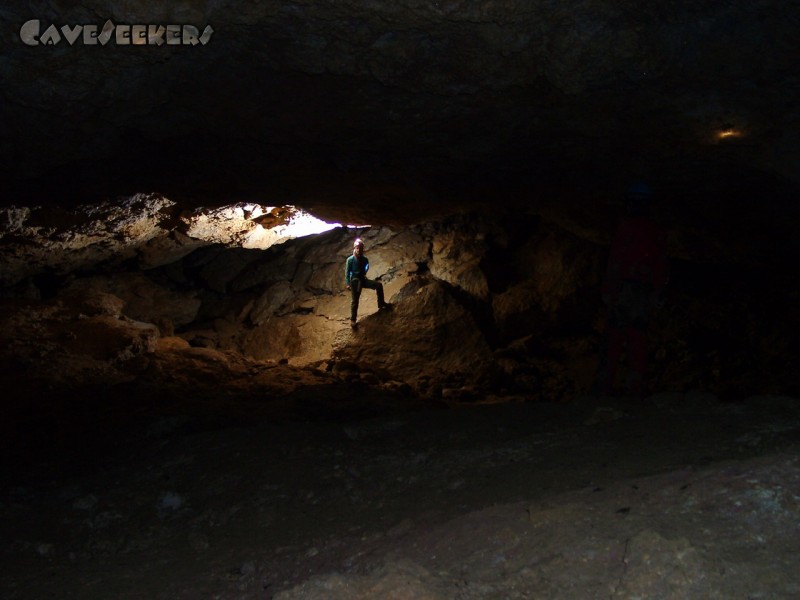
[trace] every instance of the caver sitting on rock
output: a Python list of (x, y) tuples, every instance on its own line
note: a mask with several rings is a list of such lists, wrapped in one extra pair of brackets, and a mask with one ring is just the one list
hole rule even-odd
[(346, 262), (345, 277), (346, 284), (352, 293), (350, 325), (355, 327), (360, 296), (362, 288), (375, 289), (377, 294), (378, 309), (385, 309), (390, 306), (384, 301), (384, 293), (382, 283), (367, 278), (367, 272), (369, 268), (369, 262), (364, 252), (364, 242), (360, 239), (355, 239), (353, 247), (353, 254), (349, 256)]

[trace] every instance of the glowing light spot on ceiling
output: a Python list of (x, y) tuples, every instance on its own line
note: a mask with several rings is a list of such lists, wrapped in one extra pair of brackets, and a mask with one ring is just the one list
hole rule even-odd
[(722, 140), (736, 138), (740, 137), (743, 135), (741, 131), (737, 129), (732, 126), (723, 126), (716, 134), (717, 139)]

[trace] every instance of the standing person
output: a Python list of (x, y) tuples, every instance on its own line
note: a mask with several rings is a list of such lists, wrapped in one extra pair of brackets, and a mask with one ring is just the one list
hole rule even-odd
[(667, 260), (664, 234), (649, 217), (652, 191), (648, 185), (640, 183), (630, 187), (626, 197), (626, 215), (618, 227), (612, 243), (608, 265), (602, 288), (602, 298), (608, 309), (608, 340), (607, 361), (603, 391), (608, 394), (612, 394), (623, 350), (627, 346), (629, 376), (628, 390), (635, 398), (643, 398), (647, 363), (647, 330), (652, 310), (663, 303), (663, 295), (669, 276), (669, 265)]
[(364, 252), (364, 242), (359, 238), (354, 241), (353, 250), (353, 254), (346, 260), (345, 277), (346, 284), (352, 293), (350, 325), (355, 328), (360, 295), (363, 288), (375, 289), (377, 294), (378, 309), (385, 309), (390, 306), (384, 301), (384, 290), (381, 282), (368, 279), (366, 275), (369, 268), (369, 262)]

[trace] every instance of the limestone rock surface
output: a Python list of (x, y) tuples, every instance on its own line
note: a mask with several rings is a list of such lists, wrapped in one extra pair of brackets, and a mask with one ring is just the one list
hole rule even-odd
[(354, 363), (358, 368), (378, 373), (386, 379), (395, 379), (407, 382), (422, 395), (436, 395), (435, 388), (441, 393), (441, 385), (449, 376), (466, 383), (474, 383), (488, 367), (489, 346), (468, 310), (463, 307), (443, 283), (436, 282), (418, 289), (416, 293), (393, 305), (391, 310), (381, 311), (363, 321), (347, 344), (336, 352), (335, 359)]

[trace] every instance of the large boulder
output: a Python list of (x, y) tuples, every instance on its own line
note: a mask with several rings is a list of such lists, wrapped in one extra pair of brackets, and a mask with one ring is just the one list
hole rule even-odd
[(160, 284), (140, 272), (129, 272), (105, 276), (99, 276), (77, 279), (65, 288), (64, 293), (68, 295), (82, 293), (92, 295), (99, 293), (111, 294), (123, 301), (122, 314), (132, 319), (156, 324), (163, 328), (179, 327), (193, 322), (197, 316), (201, 302), (194, 291), (180, 291)]
[(490, 351), (489, 346), (471, 314), (458, 300), (449, 285), (435, 280), (394, 305), (391, 310), (379, 312), (364, 319), (348, 342), (334, 353), (336, 361), (354, 365), (358, 370), (372, 372), (383, 378), (406, 382), (422, 395), (434, 395), (441, 390), (443, 379), (458, 380), (452, 385), (468, 385), (479, 380), (489, 367)]
[(5, 301), (0, 312), (0, 333), (7, 342), (0, 350), (1, 375), (14, 382), (12, 387), (33, 395), (40, 386), (45, 387), (110, 384), (127, 380), (156, 349), (160, 333), (155, 325), (128, 318), (121, 314), (122, 301), (111, 295), (92, 290), (85, 293), (75, 292), (60, 299), (38, 302)]
[(581, 318), (585, 326), (601, 306), (598, 288), (606, 252), (598, 252), (598, 246), (580, 239), (551, 225), (540, 226), (520, 248), (515, 248), (509, 257), (511, 275), (505, 289), (493, 295), (491, 299), (493, 314), (498, 331), (502, 337), (509, 339), (520, 338), (526, 332), (542, 331), (570, 319)]
[(485, 275), (481, 267), (481, 262), (487, 253), (483, 235), (475, 235), (470, 232), (451, 231), (438, 234), (432, 240), (432, 259), (430, 263), (430, 272), (435, 278), (445, 281), (479, 299), (487, 300), (489, 296), (489, 286)]

